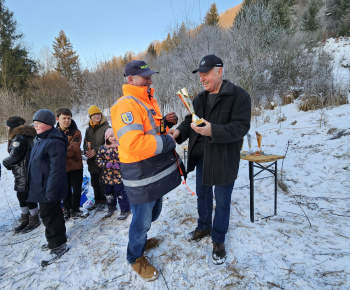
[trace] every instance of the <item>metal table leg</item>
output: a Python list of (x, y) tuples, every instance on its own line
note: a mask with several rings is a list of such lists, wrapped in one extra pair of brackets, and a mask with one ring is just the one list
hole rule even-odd
[(253, 222), (254, 222), (254, 173), (253, 162), (251, 161), (249, 161), (249, 170), (250, 188), (250, 221)]

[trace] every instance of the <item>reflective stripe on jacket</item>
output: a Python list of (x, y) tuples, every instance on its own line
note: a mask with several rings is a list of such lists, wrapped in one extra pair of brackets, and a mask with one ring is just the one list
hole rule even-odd
[(176, 144), (171, 137), (167, 135), (160, 135), (160, 123), (163, 118), (159, 109), (157, 102), (153, 97), (154, 89), (151, 89), (150, 96), (147, 92), (147, 87), (140, 87), (128, 84), (123, 86), (123, 91), (124, 95), (112, 106), (111, 111), (112, 126), (119, 145), (119, 155), (123, 180), (128, 198), (131, 203), (137, 204), (146, 203), (158, 199), (179, 185), (181, 181), (174, 149)]

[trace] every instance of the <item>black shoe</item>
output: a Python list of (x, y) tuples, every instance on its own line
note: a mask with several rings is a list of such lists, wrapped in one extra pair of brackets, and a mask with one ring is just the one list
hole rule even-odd
[(213, 262), (215, 265), (219, 265), (224, 263), (226, 261), (227, 255), (226, 257), (226, 252), (224, 243), (217, 243), (213, 242), (213, 249), (212, 256)]
[(27, 214), (21, 214), (21, 224), (14, 228), (15, 233), (19, 233), (20, 232), (28, 226), (29, 222), (29, 213)]
[(74, 219), (85, 218), (89, 216), (89, 214), (87, 211), (86, 213), (82, 211), (79, 210), (75, 211), (72, 210), (71, 214), (71, 218)]
[(67, 221), (70, 219), (71, 215), (70, 209), (65, 209), (63, 210), (64, 220)]
[(211, 230), (204, 231), (202, 230), (195, 229), (195, 230), (189, 233), (188, 236), (188, 241), (193, 241), (197, 242), (201, 240), (203, 238), (211, 235)]
[(28, 225), (20, 232), (23, 234), (27, 233), (32, 231), (40, 225), (39, 215), (37, 214), (35, 215), (29, 215), (29, 221)]
[(125, 212), (122, 211), (118, 217), (117, 220), (125, 220), (128, 216), (130, 212), (131, 211)]
[(43, 251), (47, 251), (51, 249), (49, 248), (48, 244), (45, 244), (41, 246), (41, 250)]
[(96, 208), (95, 210), (98, 211), (104, 211), (106, 208), (107, 207), (105, 203), (100, 203)]
[(112, 206), (108, 206), (108, 210), (106, 214), (103, 218), (103, 219), (110, 218), (112, 216), (116, 209), (116, 207)]
[(58, 259), (65, 253), (69, 250), (69, 248), (66, 243), (62, 245), (51, 250), (50, 253), (47, 258), (41, 261), (41, 266), (44, 267), (49, 265), (53, 263)]

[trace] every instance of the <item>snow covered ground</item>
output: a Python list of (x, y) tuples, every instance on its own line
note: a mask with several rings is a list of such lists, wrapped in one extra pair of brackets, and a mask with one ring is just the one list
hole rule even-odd
[[(265, 289), (270, 288), (293, 289), (350, 289), (350, 283), (350, 177), (350, 105), (309, 112), (298, 112), (296, 103), (266, 111), (252, 121), (253, 149), (258, 149), (254, 131), (263, 134), (262, 147), (266, 153), (286, 155), (286, 160), (278, 162), (280, 180), (284, 190), (278, 189), (278, 215), (273, 217), (273, 197), (274, 187), (273, 178), (255, 181), (255, 222), (251, 223), (249, 217), (249, 191), (248, 162), (242, 159), (239, 175), (232, 194), (230, 226), (226, 241), (229, 259), (221, 266), (212, 265), (211, 258), (212, 245), (209, 237), (197, 243), (190, 243), (185, 240), (185, 235), (196, 227), (196, 198), (182, 185), (165, 196), (162, 214), (149, 231), (149, 237), (156, 236), (162, 241), (159, 247), (147, 253), (155, 267), (160, 270), (160, 276), (155, 282), (145, 282), (135, 274), (126, 261), (126, 250), (131, 216), (125, 221), (117, 221), (117, 213), (107, 220), (100, 220), (105, 213), (95, 212), (85, 220), (70, 220), (66, 224), (70, 250), (55, 263), (43, 269), (39, 264), (45, 253), (39, 248), (45, 241), (43, 225), (28, 234), (13, 234), (13, 228), (21, 215), (13, 186), (13, 174), (3, 168), (0, 186), (3, 192), (0, 202), (0, 289), (7, 289), (131, 289), (209, 289), (232, 288)], [(334, 49), (334, 40), (330, 45), (338, 55), (350, 46), (350, 40), (339, 49)], [(195, 191), (195, 175), (191, 173), (186, 184)], [(85, 116), (78, 114), (76, 121), (84, 132)], [(7, 157), (6, 144), (0, 144), (0, 159)], [(349, 67), (340, 74), (349, 85)], [(344, 55), (350, 65), (349, 53)], [(248, 150), (245, 138), (244, 150)], [(285, 121), (277, 123), (282, 116)], [(88, 175), (86, 163), (84, 173)], [(180, 145), (177, 150), (182, 153)]]

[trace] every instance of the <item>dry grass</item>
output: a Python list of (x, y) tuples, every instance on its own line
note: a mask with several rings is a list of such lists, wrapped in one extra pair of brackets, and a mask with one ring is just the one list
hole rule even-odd
[(301, 99), (301, 101), (298, 107), (301, 111), (306, 111), (320, 109), (327, 107), (336, 106), (340, 106), (349, 103), (348, 99), (344, 94), (340, 93), (336, 94), (334, 94), (326, 96), (320, 94), (316, 94), (304, 95)]

